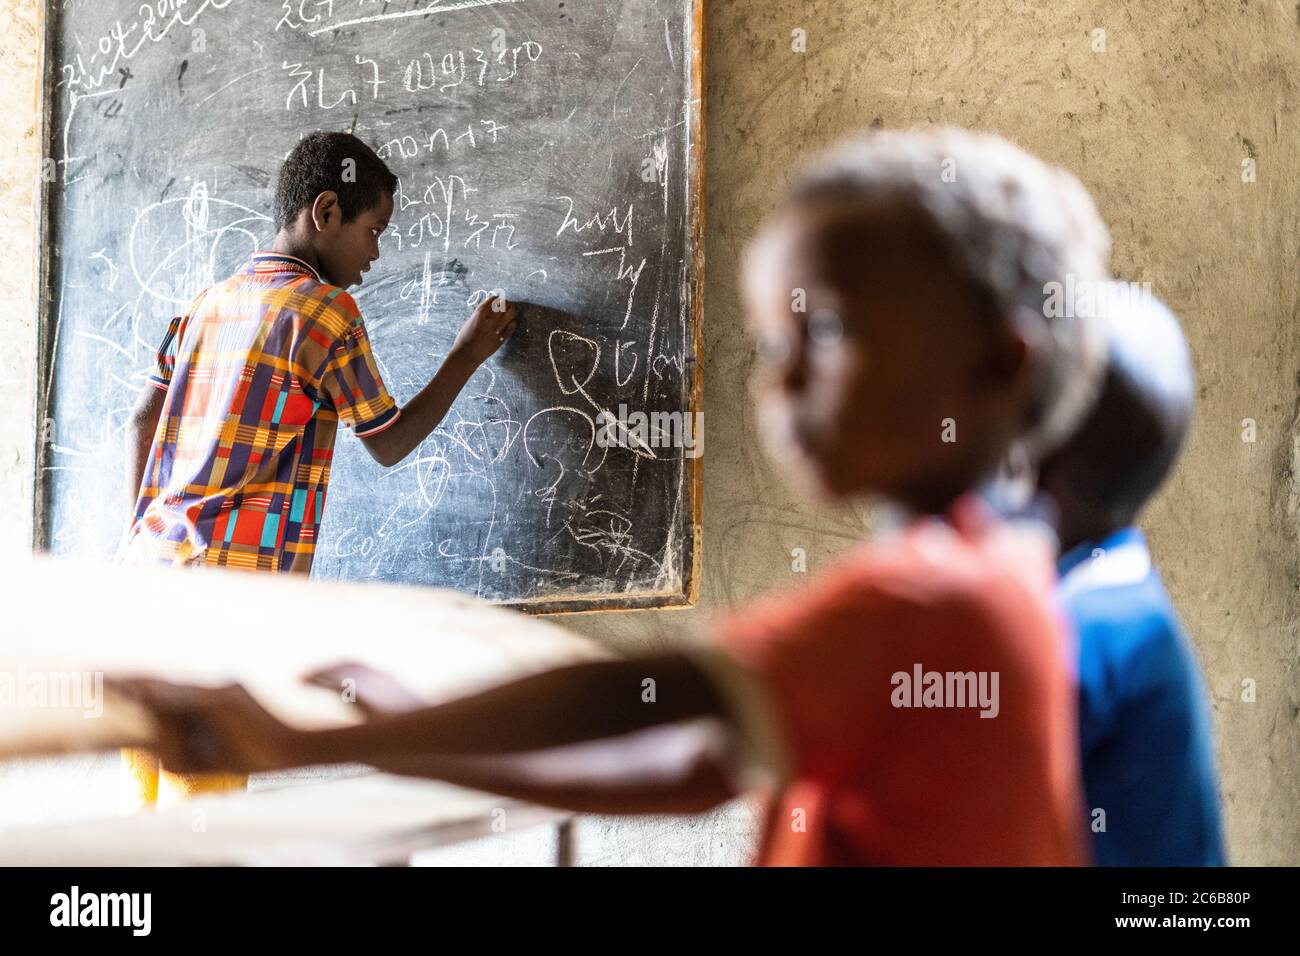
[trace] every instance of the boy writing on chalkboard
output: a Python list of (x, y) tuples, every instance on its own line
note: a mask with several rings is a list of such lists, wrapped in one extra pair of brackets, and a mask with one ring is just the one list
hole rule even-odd
[[(274, 198), (276, 235), (269, 250), (253, 254), (232, 277), (201, 292), (186, 313), (173, 319), (157, 355), (157, 367), (135, 405), (127, 428), (126, 485), (135, 510), (124, 543), (130, 561), (306, 574), (310, 572), (324, 506), (338, 424), (349, 424), (371, 457), (387, 467), (399, 463), (436, 428), (472, 374), (515, 331), (515, 309), (500, 298), (490, 297), (475, 308), (431, 382), (401, 409), (384, 385), (358, 306), (346, 289), (359, 284), (380, 253), (379, 239), (392, 217), (397, 179), (367, 144), (349, 133), (317, 132), (302, 138), (280, 168)], [(156, 763), (140, 754), (138, 792), (150, 802)]]
[(717, 623), (706, 646), (626, 660), (585, 663), (529, 677), (471, 697), (335, 730), (304, 732), (282, 725), (239, 686), (212, 690), (141, 681), (120, 685), (152, 708), (162, 753), (190, 769), (251, 769), (353, 760), (579, 811), (645, 813), (704, 811), (764, 778), (772, 787), (759, 859), (778, 864), (1074, 864), (1087, 861), (1066, 637), (1052, 602), (1054, 548), (1042, 525), (1001, 516), (978, 496), (1015, 442), (1036, 450), (1054, 445), (1083, 414), (1100, 373), (1101, 343), (1087, 317), (1046, 315), (1042, 299), (1047, 282), (1103, 277), (1108, 235), (1079, 183), (993, 137), (942, 131), (879, 134), (846, 147), (806, 176), (751, 249), (745, 273), (748, 324), (759, 344), (759, 424), (778, 460), (831, 498), (877, 493), (911, 514), (903, 526), (846, 554), (806, 589), (770, 598)]

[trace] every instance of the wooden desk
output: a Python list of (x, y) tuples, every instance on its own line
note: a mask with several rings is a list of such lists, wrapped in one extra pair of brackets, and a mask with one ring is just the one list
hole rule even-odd
[(302, 678), (316, 668), (352, 660), (391, 672), (418, 697), (433, 704), (551, 667), (609, 656), (594, 643), (543, 621), (453, 592), (404, 585), (325, 582), (288, 576), (217, 570), (191, 571), (38, 558), (0, 561), (6, 596), (4, 633), (0, 638), (0, 758), (113, 747), (149, 734), (148, 720), (135, 705), (102, 697), (102, 677), (139, 674), (210, 686), (237, 680), (283, 721), (303, 728), (338, 726), (358, 721), (361, 715), (336, 692), (304, 685)]
[[(132, 703), (102, 695), (103, 676), (147, 675), (203, 685), (240, 680), (272, 713), (302, 728), (345, 725), (361, 717), (337, 692), (304, 685), (302, 676), (327, 665), (354, 660), (391, 672), (421, 699), (433, 704), (550, 667), (609, 656), (595, 644), (552, 624), (452, 592), (398, 585), (326, 582), (234, 571), (146, 569), (42, 557), (0, 561), (0, 579), (6, 582), (6, 624), (0, 640), (0, 758), (107, 749), (149, 737), (149, 717)], [(0, 831), (0, 865), (79, 865), (400, 862), (417, 850), (488, 834), (504, 809), (508, 829), (558, 821), (561, 857), (571, 853), (566, 814), (436, 783), (375, 774), (268, 791), (199, 798), (171, 811), (120, 818)], [(197, 810), (203, 810), (204, 831), (193, 832)]]
[(558, 826), (557, 864), (571, 865), (569, 814), (443, 784), (378, 774), (234, 795), (197, 797), (169, 811), (56, 825), (0, 830), (0, 866), (311, 865), (402, 864), (418, 851), (548, 823)]

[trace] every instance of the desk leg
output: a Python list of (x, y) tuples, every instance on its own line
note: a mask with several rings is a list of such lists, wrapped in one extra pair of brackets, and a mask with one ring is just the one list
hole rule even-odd
[(556, 867), (572, 867), (576, 865), (574, 822), (573, 818), (568, 818), (558, 823), (556, 830), (557, 841), (556, 846)]

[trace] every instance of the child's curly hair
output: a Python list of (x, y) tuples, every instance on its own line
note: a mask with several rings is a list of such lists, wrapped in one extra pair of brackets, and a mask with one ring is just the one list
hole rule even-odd
[(1096, 315), (1056, 314), (1045, 306), (1049, 283), (1102, 283), (1108, 279), (1109, 234), (1087, 192), (1072, 174), (1044, 163), (996, 135), (943, 127), (925, 130), (874, 132), (843, 144), (800, 176), (789, 199), (794, 203), (824, 200), (914, 209), (949, 250), (954, 268), (984, 294), (994, 316), (1010, 322), (1021, 309), (1037, 315), (1049, 331), (1052, 345), (1039, 370), (1038, 400), (1023, 440), (1032, 452), (1043, 453), (1062, 442), (1094, 401), (1105, 364), (1104, 332)]

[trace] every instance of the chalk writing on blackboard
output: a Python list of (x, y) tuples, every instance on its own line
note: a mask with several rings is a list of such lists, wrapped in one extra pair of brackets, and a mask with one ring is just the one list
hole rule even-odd
[(55, 69), (49, 87), (52, 151), (60, 172), (47, 197), (56, 255), (49, 260), (48, 354), (42, 359), (42, 416), (52, 420), (39, 457), (48, 545), (62, 552), (109, 554), (120, 533), (121, 430), (169, 318), (271, 240), (270, 193), (279, 164), (298, 137), (316, 128), (351, 129), (373, 146), (400, 178), (392, 223), (380, 239), (382, 257), (356, 294), (389, 389), (404, 402), (428, 382), (469, 309), (493, 293), (525, 303), (521, 332), (472, 379), (445, 422), (405, 462), (385, 471), (345, 435), (337, 445), (314, 574), (336, 578), (380, 578), (453, 587), (496, 600), (578, 606), (681, 602), (690, 593), (695, 529), (696, 325), (694, 224), (696, 143), (693, 0), (382, 2), (375, 0), (107, 0), (65, 3), (52, 15)]

